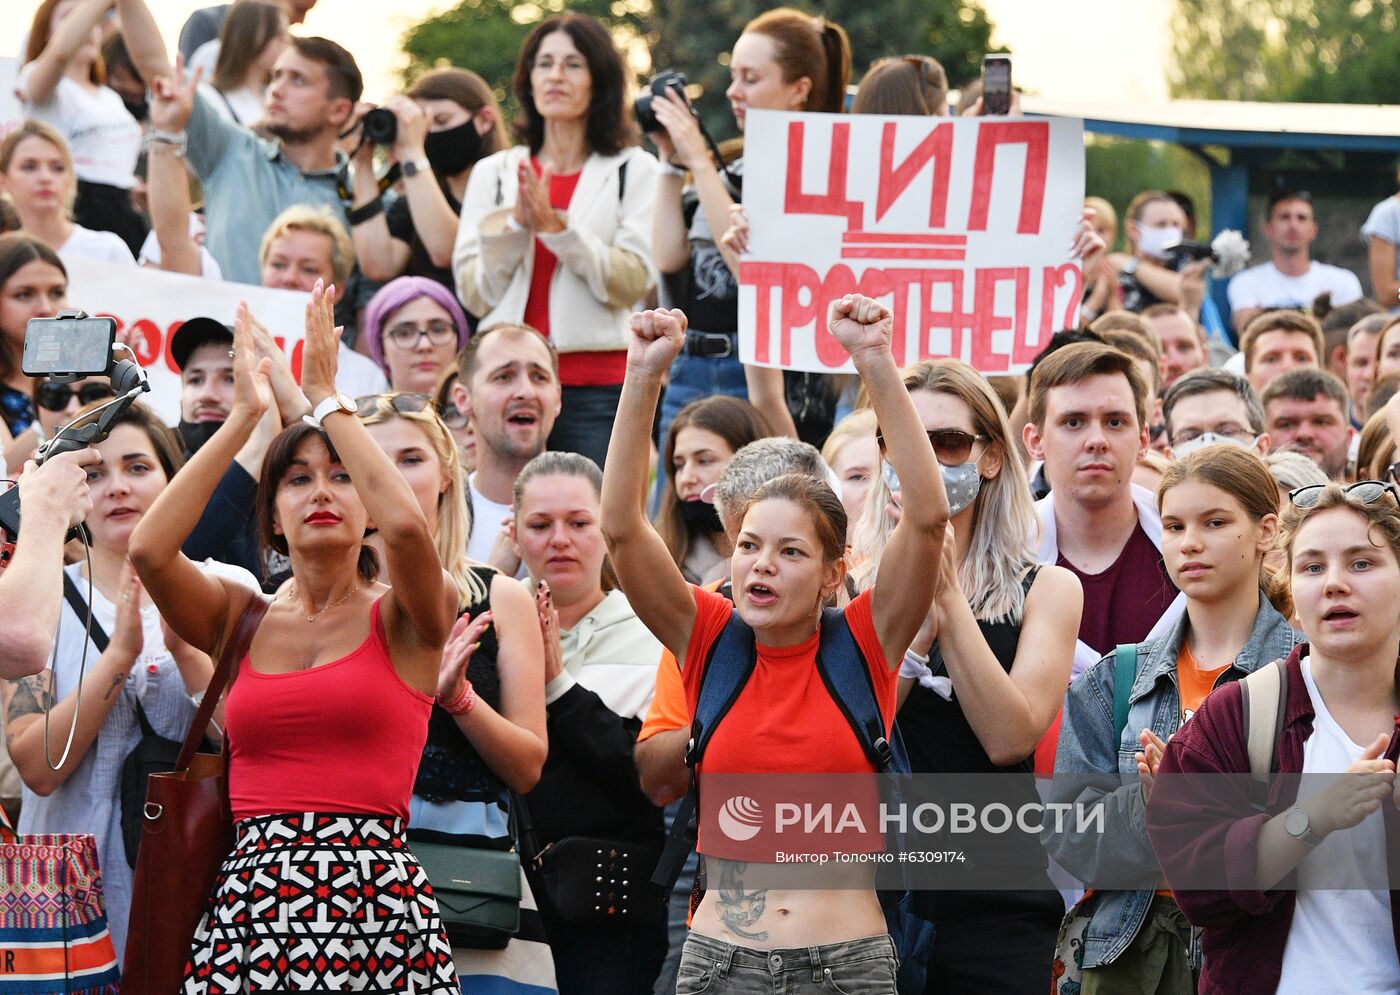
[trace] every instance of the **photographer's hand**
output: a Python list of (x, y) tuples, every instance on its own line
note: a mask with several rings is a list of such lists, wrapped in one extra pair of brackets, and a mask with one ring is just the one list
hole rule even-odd
[(19, 482), (22, 520), (26, 522), (44, 520), (62, 523), (64, 533), (84, 520), (93, 508), (87, 481), (87, 468), (101, 461), (96, 450), (89, 447), (73, 452), (63, 452), (48, 459), (41, 465), (28, 461)]
[[(652, 111), (665, 130), (650, 135), (663, 159), (680, 164), (693, 173), (708, 168), (715, 169), (698, 123), (688, 104), (668, 88), (663, 94), (652, 99)], [(670, 145), (670, 150), (663, 148), (663, 141)]]
[(390, 98), (384, 106), (394, 114), (397, 122), (396, 136), (393, 145), (393, 150), (396, 160), (401, 163), (418, 160), (426, 156), (425, 141), (429, 128), (428, 120), (417, 102), (399, 93)]
[(1179, 274), (1180, 282), (1180, 309), (1194, 318), (1199, 314), (1206, 293), (1205, 276), (1206, 272), (1212, 261), (1208, 258), (1193, 261), (1182, 268)]

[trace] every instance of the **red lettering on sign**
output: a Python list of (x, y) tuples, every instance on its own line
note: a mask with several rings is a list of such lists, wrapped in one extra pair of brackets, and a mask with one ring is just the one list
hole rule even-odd
[(894, 144), (897, 126), (893, 121), (884, 125), (882, 134), (875, 220), (879, 221), (930, 160), (934, 163), (929, 209), (929, 228), (937, 229), (945, 228), (951, 168), (953, 125), (949, 123), (940, 124), (922, 141), (911, 152), (898, 166), (894, 165)]
[[(815, 334), (815, 346), (818, 358), (826, 367), (839, 368), (847, 362), (849, 355), (828, 329), (830, 304), (849, 294), (857, 293), (879, 300), (892, 292), (893, 284), (884, 272), (875, 268), (867, 269), (858, 280), (849, 266), (838, 264), (830, 269), (822, 282), (820, 301), (820, 313), (816, 315)], [(903, 331), (896, 323), (894, 334), (902, 340)], [(894, 346), (894, 355), (900, 356), (899, 346)], [(790, 338), (791, 330), (787, 329), (784, 334)]]
[(1048, 171), (1049, 127), (1047, 122), (1027, 121), (990, 122), (984, 119), (980, 125), (974, 167), (972, 197), (967, 226), (970, 231), (986, 231), (987, 227), (997, 149), (1003, 144), (1023, 144), (1026, 148), (1026, 164), (1021, 184), (1022, 196), (1017, 234), (1039, 234)]
[[(967, 273), (958, 269), (910, 271), (919, 274), (923, 299), (920, 317), (920, 330), (917, 358), (962, 357), (964, 333), (976, 327), (976, 313), (964, 309), (964, 291)], [(936, 289), (941, 283), (950, 287), (950, 302), (947, 310), (936, 310), (934, 304)], [(945, 351), (934, 350), (931, 333), (937, 329), (947, 329), (949, 333), (949, 348)]]
[(822, 193), (807, 193), (802, 187), (805, 130), (803, 122), (794, 121), (788, 125), (788, 150), (784, 210), (788, 214), (832, 215), (845, 217), (850, 227), (860, 227), (864, 213), (864, 203), (846, 199), (848, 155), (850, 127), (848, 122), (832, 124), (826, 192)]
[[(1005, 372), (1009, 367), (1009, 354), (1004, 351), (992, 351), (992, 337), (995, 332), (1011, 329), (1013, 345), (1018, 336), (1016, 332), (1026, 326), (1029, 294), (1029, 268), (1000, 267), (976, 270), (974, 308), (977, 314), (977, 325), (972, 342), (972, 365), (981, 373)], [(1014, 312), (1010, 316), (996, 313), (996, 299), (997, 285), (1003, 282), (1015, 282)]]
[(782, 286), (785, 264), (779, 263), (763, 263), (743, 261), (740, 268), (739, 280), (741, 285), (751, 285), (755, 287), (755, 362), (761, 364), (770, 363), (772, 330), (770, 318), (772, 307), (772, 291)]

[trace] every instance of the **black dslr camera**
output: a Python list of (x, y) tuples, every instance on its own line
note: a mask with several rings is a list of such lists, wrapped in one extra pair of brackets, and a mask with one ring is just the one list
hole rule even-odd
[(391, 145), (396, 140), (397, 132), (397, 120), (393, 112), (385, 108), (374, 108), (364, 115), (362, 122), (364, 141), (374, 145)]
[(668, 69), (654, 75), (649, 81), (646, 92), (638, 96), (634, 102), (634, 112), (638, 123), (643, 133), (648, 134), (664, 130), (652, 109), (653, 101), (669, 90), (677, 95), (689, 107), (686, 91), (688, 81), (685, 75), (678, 71)]
[[(60, 453), (80, 450), (107, 438), (114, 420), (133, 403), (140, 393), (151, 390), (144, 373), (134, 359), (116, 359), (116, 349), (123, 349), (130, 353), (129, 347), (116, 345), (116, 321), (111, 318), (93, 318), (81, 311), (64, 311), (54, 318), (33, 318), (27, 323), (22, 356), (22, 371), (28, 376), (46, 376), (59, 383), (72, 383), (94, 375), (107, 375), (116, 396), (99, 408), (89, 412), (58, 430), (51, 439), (40, 447), (35, 460), (39, 463)], [(19, 487), (13, 487), (0, 497), (0, 527), (12, 537), (18, 537), (20, 526)]]

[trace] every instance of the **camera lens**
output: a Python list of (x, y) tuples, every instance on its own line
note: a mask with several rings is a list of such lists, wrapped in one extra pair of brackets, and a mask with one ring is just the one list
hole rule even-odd
[(373, 144), (380, 145), (392, 144), (395, 140), (397, 133), (397, 121), (392, 111), (384, 108), (375, 108), (366, 113), (363, 120), (363, 125), (365, 140)]

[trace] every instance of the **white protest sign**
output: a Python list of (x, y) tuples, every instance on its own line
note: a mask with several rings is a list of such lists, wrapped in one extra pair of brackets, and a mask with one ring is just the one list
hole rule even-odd
[(740, 354), (744, 363), (816, 372), (853, 372), (848, 356), (826, 329), (830, 302), (856, 291), (881, 300), (894, 311), (892, 346), (898, 364), (952, 355), (989, 374), (1023, 371), (1056, 329), (1077, 327), (1083, 274), (1068, 254), (1084, 207), (1083, 122), (1024, 118), (967, 118), (810, 114), (750, 111), (746, 127), (743, 200), (750, 223), (749, 249), (740, 265)]
[(157, 269), (96, 262), (78, 262), (67, 267), (69, 279), (67, 299), (70, 307), (81, 309), (94, 316), (111, 316), (117, 320), (119, 329), (134, 328), (141, 334), (133, 345), (140, 365), (147, 373), (152, 391), (141, 398), (172, 426), (179, 421), (180, 375), (168, 349), (172, 335), (186, 319), (205, 315), (232, 326), (238, 302), (246, 300), (253, 315), (265, 325), (290, 356), (293, 370), (299, 379), (304, 336), (305, 309), (309, 294), (169, 273)]
[(20, 103), (15, 93), (15, 89), (20, 63), (19, 59), (11, 57), (0, 57), (0, 136), (6, 133), (24, 119)]

